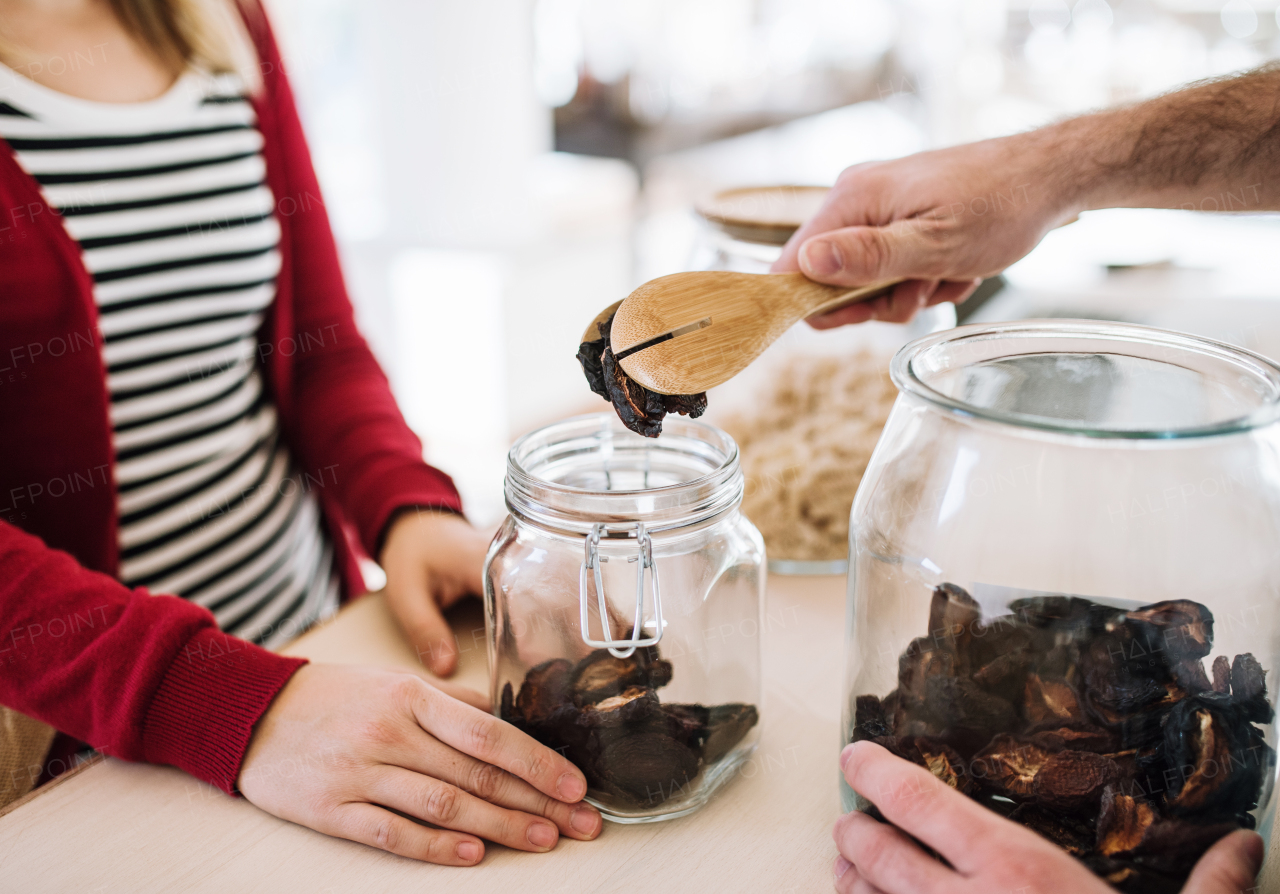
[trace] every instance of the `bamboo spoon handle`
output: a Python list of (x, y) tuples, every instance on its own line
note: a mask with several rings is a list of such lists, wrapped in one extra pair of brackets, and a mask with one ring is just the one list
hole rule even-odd
[(816, 282), (799, 273), (755, 275), (746, 283), (746, 288), (756, 291), (770, 306), (770, 316), (775, 316), (789, 327), (799, 320), (862, 301), (887, 290), (902, 280), (887, 280), (856, 287), (836, 286)]
[(720, 271), (671, 274), (648, 282), (636, 289), (619, 307), (611, 338), (613, 350), (620, 354), (658, 336), (707, 320), (724, 335), (727, 324), (740, 336), (757, 337), (769, 342), (799, 320), (867, 298), (887, 288), (893, 282), (879, 282), (851, 289), (814, 282), (800, 273), (772, 274), (750, 274)]
[(648, 282), (631, 293), (616, 310), (610, 338), (611, 347), (626, 374), (648, 389), (665, 394), (692, 394), (721, 383), (741, 370), (793, 325), (807, 317), (875, 296), (894, 283), (882, 281), (851, 289), (817, 283), (800, 274), (751, 274), (723, 271), (674, 273)]
[[(853, 303), (864, 301), (883, 292), (888, 293), (891, 288), (903, 280), (894, 279), (877, 282), (851, 289), (841, 287), (823, 286), (826, 289), (838, 292), (833, 297), (828, 293), (827, 301), (810, 308), (803, 316), (808, 317), (830, 312)], [(820, 284), (809, 282), (813, 285)]]

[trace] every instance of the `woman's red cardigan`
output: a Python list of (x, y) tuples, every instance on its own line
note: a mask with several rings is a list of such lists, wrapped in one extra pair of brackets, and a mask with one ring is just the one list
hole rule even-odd
[[(300, 664), (219, 632), (209, 611), (176, 597), (128, 589), (117, 581), (117, 523), (109, 403), (92, 284), (77, 246), (7, 146), (0, 153), (0, 510), (0, 702), (120, 758), (173, 765), (231, 792), (255, 723)], [(381, 531), (397, 508), (415, 505), (461, 510), (458, 494), (447, 476), (422, 462), (422, 448), (397, 409), (385, 377), (355, 326), (327, 216), (277, 47), (264, 20), (251, 23), (260, 56), (265, 90), (255, 102), (267, 172), (282, 233), (278, 293), (260, 337), (259, 356), (296, 464), (320, 496), (348, 594), (361, 592), (357, 550), (373, 555)]]

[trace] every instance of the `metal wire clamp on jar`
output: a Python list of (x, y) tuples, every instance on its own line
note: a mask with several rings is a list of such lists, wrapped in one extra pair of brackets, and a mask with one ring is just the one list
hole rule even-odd
[(485, 564), (485, 599), (492, 696), (499, 716), (575, 762), (589, 779), (588, 800), (615, 822), (650, 822), (684, 815), (702, 806), (757, 746), (761, 686), (759, 640), (765, 569), (764, 545), (757, 531), (740, 512), (743, 484), (735, 442), (713, 426), (681, 418), (667, 419), (662, 437), (648, 440), (626, 430), (612, 413), (572, 418), (529, 433), (509, 453), (505, 493), (510, 513), (491, 545)]

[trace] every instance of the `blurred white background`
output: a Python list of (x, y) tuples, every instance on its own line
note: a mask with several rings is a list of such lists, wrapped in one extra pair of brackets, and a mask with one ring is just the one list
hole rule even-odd
[[(269, 0), (364, 330), (389, 373), (409, 421), (425, 440), (428, 458), (456, 476), (473, 518), (483, 524), (501, 517), (503, 460), (512, 437), (558, 417), (606, 407), (586, 388), (573, 355), (585, 325), (597, 311), (650, 277), (686, 268), (699, 233), (690, 203), (718, 187), (770, 183), (829, 184), (848, 164), (1022, 130), (1074, 112), (1148, 96), (1193, 80), (1252, 67), (1280, 55), (1278, 0), (1031, 0), (364, 0)], [(1011, 285), (982, 315), (1109, 315), (1199, 331), (1280, 355), (1280, 224), (1273, 215), (1109, 210), (1090, 214), (1051, 237), (1007, 274)]]

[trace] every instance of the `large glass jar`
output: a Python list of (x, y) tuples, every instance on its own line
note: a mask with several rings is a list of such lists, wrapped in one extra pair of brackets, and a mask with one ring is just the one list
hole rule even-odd
[[(1277, 665), (1280, 593), (1280, 367), (1263, 357), (1208, 340), (1143, 327), (1079, 321), (1033, 321), (956, 329), (917, 340), (897, 353), (891, 371), (900, 393), (852, 509), (844, 725), (846, 740), (871, 739), (929, 769), (953, 786), (1065, 847), (1122, 890), (1176, 890), (1208, 844), (1238, 825), (1268, 830), (1275, 765), (1274, 699), (1265, 682)], [(845, 808), (873, 809), (841, 783)]]
[(762, 538), (739, 510), (744, 485), (733, 439), (710, 425), (672, 416), (659, 439), (642, 438), (625, 429), (613, 413), (577, 417), (535, 431), (519, 440), (510, 451), (505, 492), (510, 513), (490, 548), (485, 565), (485, 597), (492, 694), (498, 715), (565, 755), (582, 769), (589, 782), (588, 798), (609, 820), (645, 823), (684, 815), (704, 804), (754, 750), (758, 736), (760, 693), (760, 634), (765, 558)]

